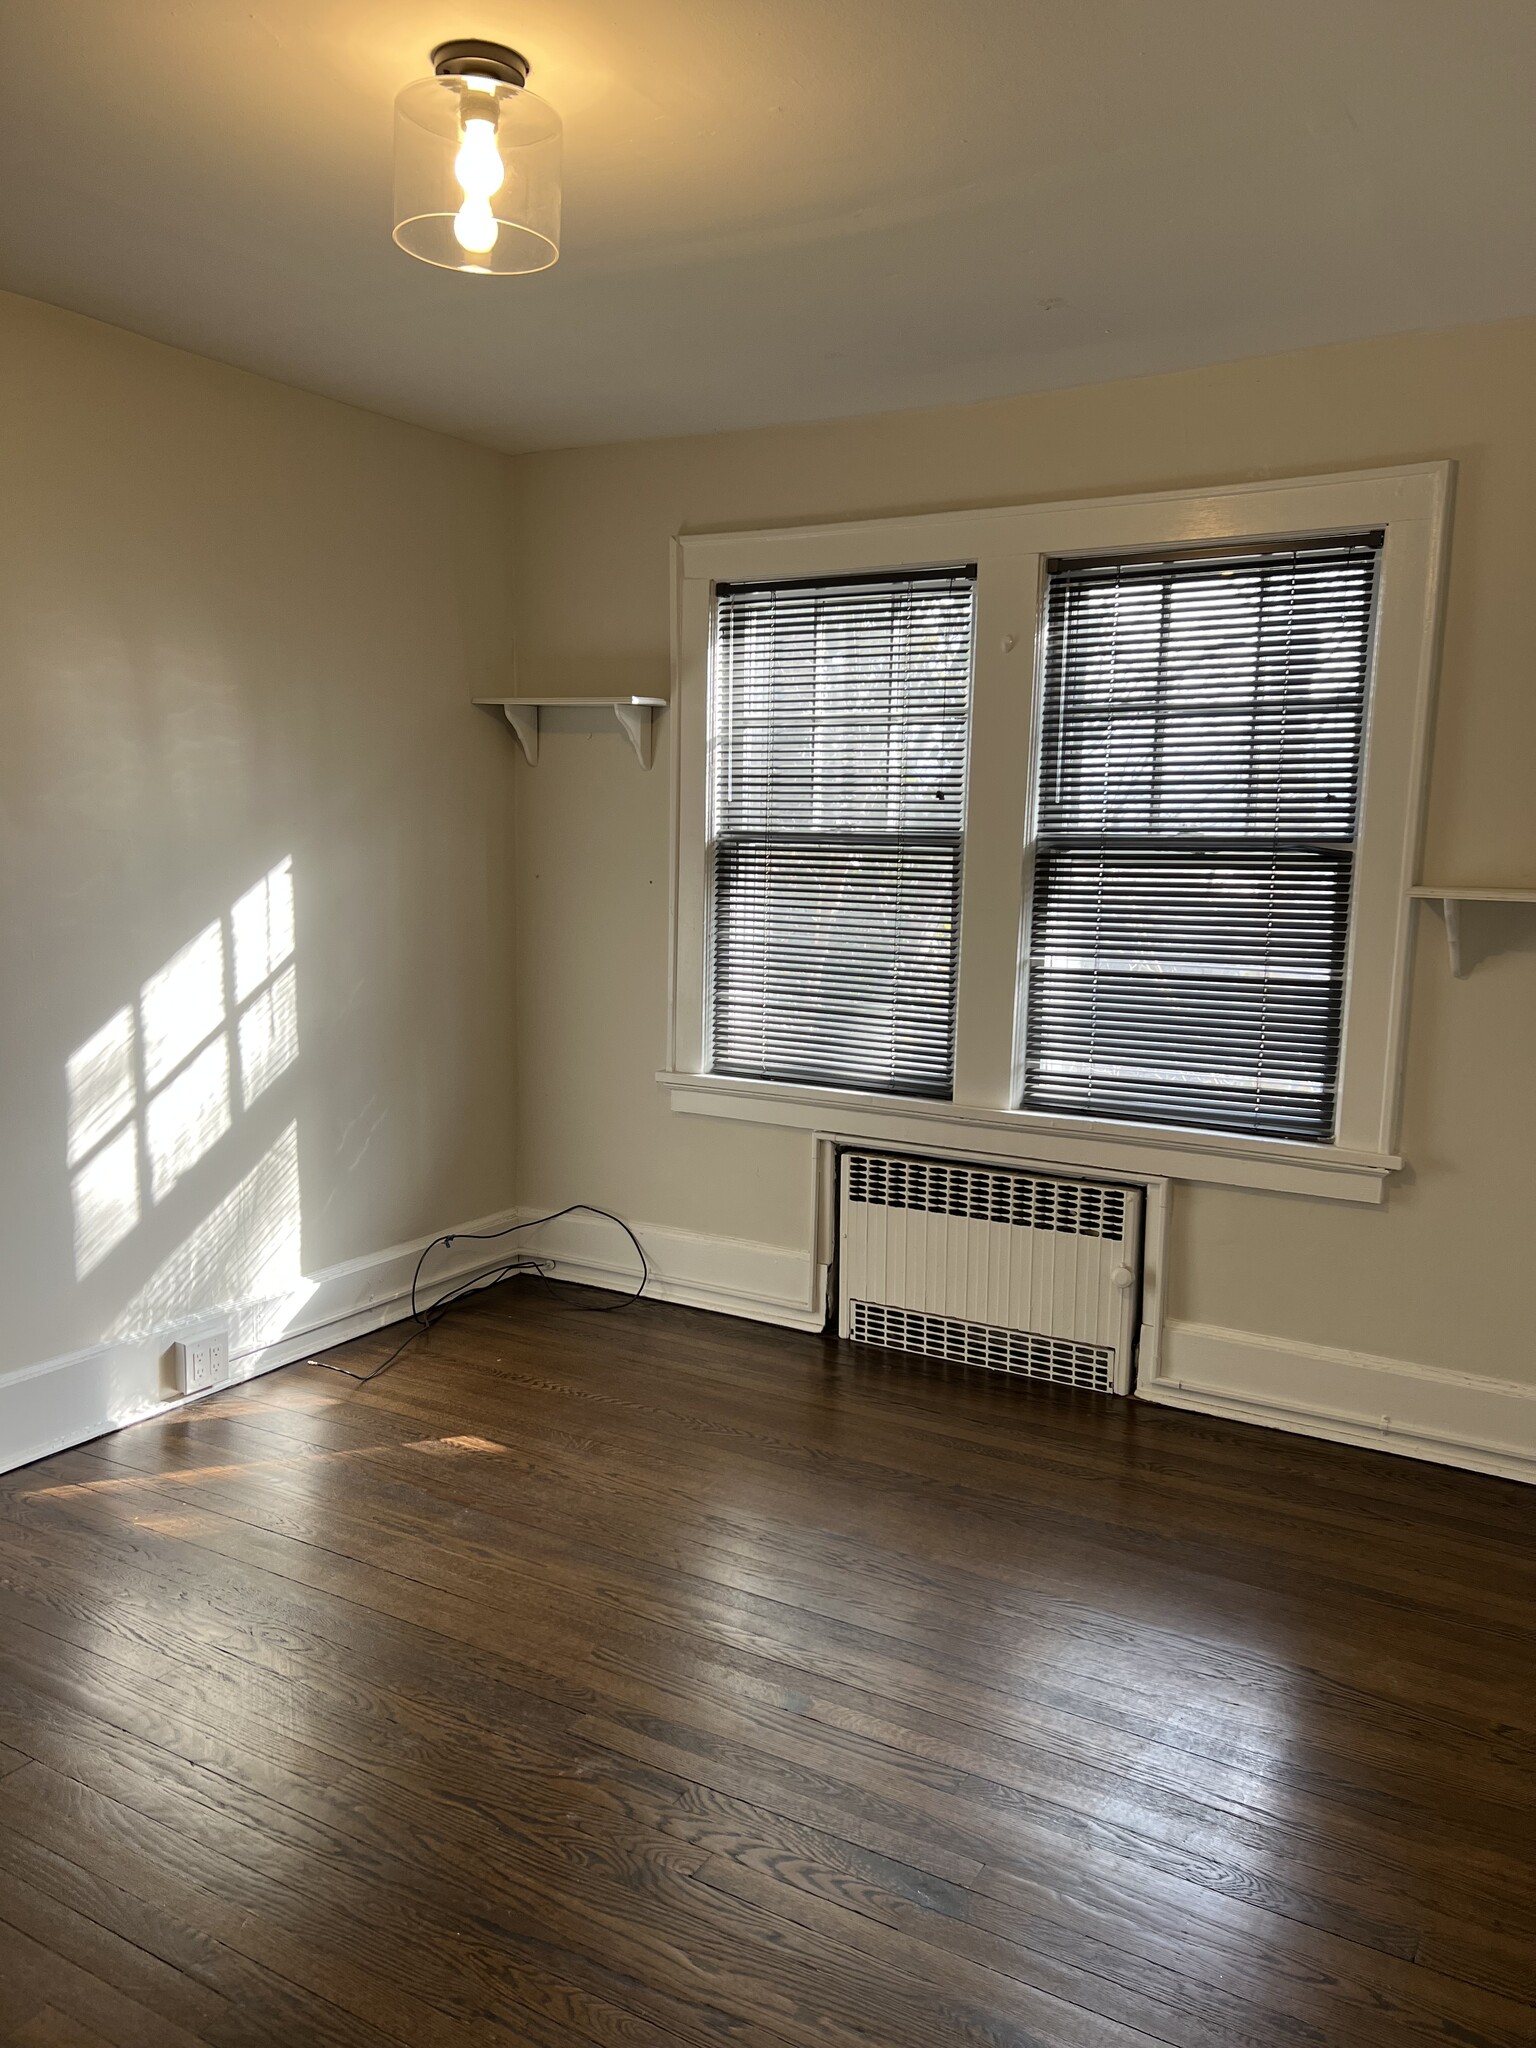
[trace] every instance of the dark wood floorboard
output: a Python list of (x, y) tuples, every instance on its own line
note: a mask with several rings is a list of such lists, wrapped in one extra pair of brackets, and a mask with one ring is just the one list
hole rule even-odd
[[(0, 2040), (17, 2043), (472, 2048), (948, 2048), (1531, 2048), (1536, 1990), (1536, 1503), (1514, 1484), (1125, 1403), (1057, 1392), (653, 1304), (601, 1319), (516, 1282), (465, 1305), (370, 1386), (295, 1367), (0, 1479)], [(332, 1355), (362, 1371), (394, 1347), (391, 1330)]]

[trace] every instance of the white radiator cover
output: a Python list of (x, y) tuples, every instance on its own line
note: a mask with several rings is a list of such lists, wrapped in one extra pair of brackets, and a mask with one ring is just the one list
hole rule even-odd
[(1141, 1188), (852, 1149), (842, 1153), (839, 1170), (839, 1334), (844, 1337), (1100, 1392), (1129, 1393), (1137, 1325), (1143, 1197)]

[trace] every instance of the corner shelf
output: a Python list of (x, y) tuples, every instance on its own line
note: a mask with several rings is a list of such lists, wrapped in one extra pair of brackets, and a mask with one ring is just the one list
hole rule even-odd
[(666, 698), (634, 696), (549, 696), (471, 700), (480, 707), (502, 712), (517, 738), (530, 765), (536, 764), (538, 759), (541, 709), (604, 708), (613, 711), (619, 727), (629, 739), (642, 768), (649, 769), (653, 758), (653, 724), (655, 712), (667, 704)]
[(1409, 895), (1413, 900), (1438, 901), (1441, 905), (1445, 921), (1451, 974), (1462, 979), (1464, 971), (1462, 960), (1459, 906), (1465, 902), (1491, 902), (1536, 904), (1536, 888), (1514, 888), (1421, 884), (1410, 888)]

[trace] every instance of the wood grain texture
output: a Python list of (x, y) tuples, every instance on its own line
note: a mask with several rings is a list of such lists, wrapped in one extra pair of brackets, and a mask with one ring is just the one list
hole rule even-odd
[[(1057, 1392), (654, 1304), (600, 1319), (513, 1282), (452, 1315), (371, 1387), (296, 1367), (12, 1474), (0, 1486), (0, 2040), (43, 2043), (608, 2048), (1141, 2048), (1515, 2047), (1535, 2041), (1536, 1556), (1529, 1494), (1508, 1483), (1120, 1402)], [(335, 1355), (361, 1371), (394, 1345), (385, 1331)]]

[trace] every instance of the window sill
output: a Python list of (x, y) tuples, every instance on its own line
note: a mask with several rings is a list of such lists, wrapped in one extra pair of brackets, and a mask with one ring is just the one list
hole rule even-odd
[(969, 1149), (1025, 1163), (1305, 1194), (1358, 1203), (1380, 1204), (1387, 1175), (1402, 1165), (1400, 1158), (1339, 1147), (1284, 1143), (1165, 1127), (1105, 1124), (961, 1104), (663, 1071), (656, 1077), (670, 1092), (674, 1112), (802, 1129), (861, 1142)]

